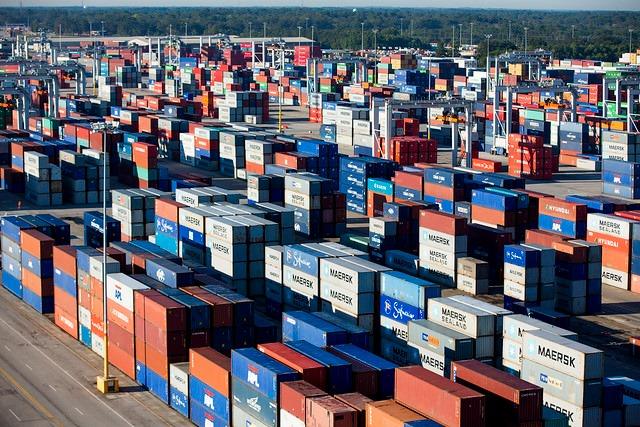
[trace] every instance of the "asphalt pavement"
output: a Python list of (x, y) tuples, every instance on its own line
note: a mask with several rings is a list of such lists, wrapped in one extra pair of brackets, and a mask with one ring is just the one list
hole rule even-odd
[(159, 400), (113, 368), (113, 373), (120, 378), (122, 392), (105, 396), (98, 392), (95, 385), (97, 375), (101, 373), (102, 359), (90, 350), (60, 330), (48, 318), (38, 313), (1, 287), (0, 295), (0, 357), (0, 426), (82, 426), (103, 427), (160, 426), (164, 425), (179, 426), (193, 425)]

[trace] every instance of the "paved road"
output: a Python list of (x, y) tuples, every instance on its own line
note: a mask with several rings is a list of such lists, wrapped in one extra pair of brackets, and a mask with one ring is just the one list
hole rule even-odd
[(16, 299), (2, 288), (0, 294), (0, 348), (0, 426), (69, 426), (116, 427), (178, 425), (191, 425), (188, 421), (155, 398), (148, 392), (143, 391), (123, 375), (119, 375), (124, 392), (104, 397), (95, 390), (95, 377), (100, 371), (101, 359), (96, 355), (60, 330), (46, 318)]

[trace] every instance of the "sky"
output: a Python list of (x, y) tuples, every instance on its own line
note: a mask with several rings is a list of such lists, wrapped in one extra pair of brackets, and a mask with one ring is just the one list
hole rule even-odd
[[(442, 7), (442, 1), (422, 0), (346, 0), (342, 1), (334, 0), (235, 0), (231, 5), (229, 1), (211, 0), (137, 0), (134, 6), (146, 6), (150, 7), (165, 6), (208, 6), (212, 7), (221, 6), (289, 6), (330, 7), (334, 6), (345, 7)], [(457, 0), (454, 5), (459, 8), (493, 8), (516, 9), (546, 9), (569, 10), (629, 10), (640, 11), (640, 0), (583, 0), (579, 1), (537, 0), (533, 1), (513, 0)], [(82, 0), (22, 0), (23, 6), (78, 6), (82, 5)], [(131, 0), (85, 0), (87, 6), (132, 6)], [(0, 6), (20, 6), (20, 0), (0, 0)], [(454, 4), (448, 4), (449, 8)]]

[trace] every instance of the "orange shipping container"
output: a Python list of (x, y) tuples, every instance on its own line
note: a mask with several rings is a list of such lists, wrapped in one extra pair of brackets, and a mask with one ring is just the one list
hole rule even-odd
[(225, 356), (211, 348), (204, 348), (189, 349), (189, 374), (194, 376), (227, 398), (230, 396), (230, 380), (231, 362), (229, 357)]
[(51, 238), (43, 233), (34, 229), (27, 230), (24, 230), (20, 233), (21, 245), (22, 250), (27, 252), (35, 257), (43, 260), (53, 258), (53, 253), (54, 239)]

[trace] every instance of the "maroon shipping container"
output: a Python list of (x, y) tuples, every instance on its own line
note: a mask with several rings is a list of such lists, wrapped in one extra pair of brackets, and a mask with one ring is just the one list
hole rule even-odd
[(378, 390), (379, 372), (375, 369), (367, 365), (356, 359), (347, 356), (329, 347), (325, 349), (341, 359), (351, 363), (352, 367), (352, 378), (353, 390), (373, 399), (377, 398), (379, 394)]
[(178, 331), (167, 331), (146, 320), (145, 319), (144, 335), (146, 344), (151, 346), (159, 351), (159, 352), (168, 356), (181, 356), (186, 354), (188, 349), (186, 331), (182, 330)]
[(211, 323), (211, 327), (229, 327), (233, 326), (233, 303), (217, 295), (211, 293), (199, 287), (194, 286), (190, 287), (181, 288), (182, 290), (211, 305), (212, 309)]
[(357, 427), (357, 412), (348, 405), (330, 396), (307, 399), (306, 404), (306, 427)]
[(145, 320), (163, 330), (172, 331), (185, 331), (187, 323), (187, 310), (185, 306), (163, 295), (145, 295)]
[(257, 349), (274, 359), (286, 365), (300, 373), (303, 380), (323, 390), (327, 390), (328, 374), (327, 367), (306, 356), (303, 355), (282, 343), (274, 342), (275, 343), (258, 344)]
[(515, 426), (522, 422), (540, 420), (542, 415), (543, 395), (543, 389), (486, 364), (476, 360), (461, 361), (451, 362), (451, 379), (455, 382), (466, 386), (486, 395), (485, 404), (486, 408), (488, 425), (496, 425), (502, 423), (506, 425)]
[(481, 394), (462, 385), (442, 377), (419, 366), (411, 366), (395, 369), (395, 400), (401, 404), (423, 415), (448, 427), (485, 427), (485, 397)]
[(338, 400), (345, 403), (355, 409), (357, 412), (358, 427), (362, 427), (366, 426), (366, 404), (374, 401), (360, 393), (346, 393), (344, 394), (335, 395), (334, 397)]
[(327, 393), (313, 385), (305, 381), (280, 382), (280, 408), (302, 421), (306, 421), (306, 401), (311, 398), (326, 396)]

